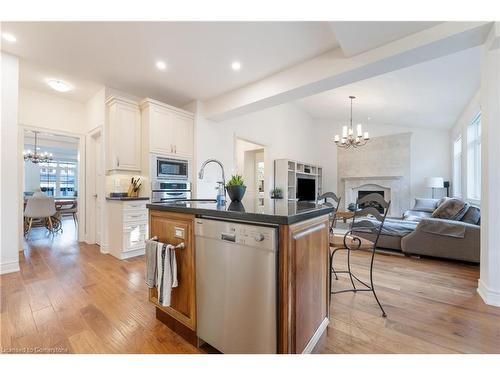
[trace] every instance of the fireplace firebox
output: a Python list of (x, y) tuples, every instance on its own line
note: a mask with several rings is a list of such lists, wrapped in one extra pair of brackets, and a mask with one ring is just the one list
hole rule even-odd
[[(373, 190), (365, 191), (367, 190), (359, 190), (358, 193), (358, 199), (360, 199), (364, 197), (369, 194), (376, 193), (381, 195), (385, 200), (385, 192), (382, 190), (375, 191)], [(359, 209), (362, 209), (370, 206), (376, 208), (382, 215), (384, 212), (384, 208), (379, 204), (375, 202), (368, 202), (359, 205)]]

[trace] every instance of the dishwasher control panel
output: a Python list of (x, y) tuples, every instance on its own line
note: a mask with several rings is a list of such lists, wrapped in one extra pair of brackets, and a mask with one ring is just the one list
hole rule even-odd
[(277, 250), (277, 232), (276, 228), (255, 225), (253, 224), (239, 223), (216, 220), (201, 218), (195, 219), (195, 235), (247, 246), (256, 247), (269, 250)]

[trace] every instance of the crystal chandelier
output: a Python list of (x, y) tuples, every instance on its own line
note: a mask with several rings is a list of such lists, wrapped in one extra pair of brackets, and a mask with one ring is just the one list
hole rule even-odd
[(350, 114), (350, 127), (344, 126), (342, 128), (342, 137), (335, 135), (334, 140), (335, 144), (339, 147), (347, 149), (351, 147), (355, 148), (363, 146), (370, 140), (368, 131), (363, 133), (362, 124), (357, 124), (356, 135), (355, 137), (354, 132), (352, 118), (352, 109), (353, 99), (355, 99), (355, 96), (348, 96), (351, 101)]
[(23, 156), (25, 161), (30, 161), (35, 164), (49, 162), (54, 159), (52, 153), (45, 152), (41, 152), (41, 154), (38, 150), (39, 148), (37, 144), (37, 136), (38, 132), (37, 131), (33, 131), (35, 139), (35, 145), (34, 151), (29, 150), (24, 150), (23, 152)]

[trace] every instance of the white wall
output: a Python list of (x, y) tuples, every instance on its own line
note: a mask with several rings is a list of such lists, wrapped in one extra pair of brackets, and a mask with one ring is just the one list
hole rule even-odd
[(1, 122), (0, 143), (1, 147), (0, 158), (1, 173), (0, 192), (0, 266), (0, 274), (19, 271), (19, 252), (20, 248), (19, 227), (21, 218), (20, 211), (20, 183), (19, 172), (15, 158), (19, 154), (18, 111), (18, 81), (19, 65), (17, 57), (2, 53), (1, 58)]
[(315, 141), (315, 131), (313, 120), (304, 112), (290, 103), (281, 105), (235, 118), (230, 120), (217, 123), (198, 116), (196, 136), (195, 142), (197, 159), (193, 182), (197, 183), (197, 196), (203, 198), (214, 198), (216, 181), (220, 179), (220, 170), (214, 165), (207, 166), (204, 181), (197, 180), (197, 172), (204, 161), (209, 158), (215, 158), (221, 161), (225, 167), (227, 180), (235, 170), (235, 137), (240, 138), (266, 146), (265, 166), (267, 177), (265, 184), (268, 190), (274, 184), (274, 160), (281, 158), (290, 158), (310, 163), (318, 163), (320, 154)]
[(28, 89), (22, 88), (19, 91), (19, 124), (22, 125), (57, 131), (67, 132), (75, 134), (84, 134), (86, 129), (86, 111), (85, 104), (79, 102), (40, 92)]
[(85, 103), (85, 110), (86, 120), (85, 118), (86, 126), (86, 130), (90, 131), (99, 127), (103, 128), (105, 120), (105, 99), (106, 91), (104, 87), (93, 96)]
[(450, 132), (450, 147), (451, 169), (451, 174), (454, 168), (453, 151), (453, 144), (461, 134), (462, 140), (462, 154), (461, 177), (461, 196), (467, 199), (467, 165), (468, 161), (467, 144), (467, 128), (471, 123), (472, 121), (481, 110), (480, 103), (480, 91), (478, 90), (465, 108)]
[[(410, 201), (417, 197), (431, 197), (431, 190), (425, 187), (425, 177), (436, 176), (442, 176), (448, 181), (450, 177), (450, 157), (449, 130), (436, 130), (424, 128), (408, 127), (369, 123), (363, 126), (363, 130), (369, 132), (371, 138), (375, 137), (412, 132), (411, 143), (410, 188)], [(333, 143), (334, 134), (341, 134), (341, 124), (331, 121), (322, 119), (316, 121), (317, 128), (315, 134), (322, 157), (318, 163), (324, 167), (323, 190), (337, 192), (337, 146)], [(351, 150), (355, 153), (360, 150)]]

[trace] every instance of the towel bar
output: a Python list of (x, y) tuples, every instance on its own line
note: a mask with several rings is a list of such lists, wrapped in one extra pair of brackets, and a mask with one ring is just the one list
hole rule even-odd
[[(173, 248), (177, 249), (185, 249), (185, 245), (184, 242), (182, 242), (180, 243)], [(154, 236), (148, 240), (146, 241), (158, 241), (158, 237), (156, 236)]]

